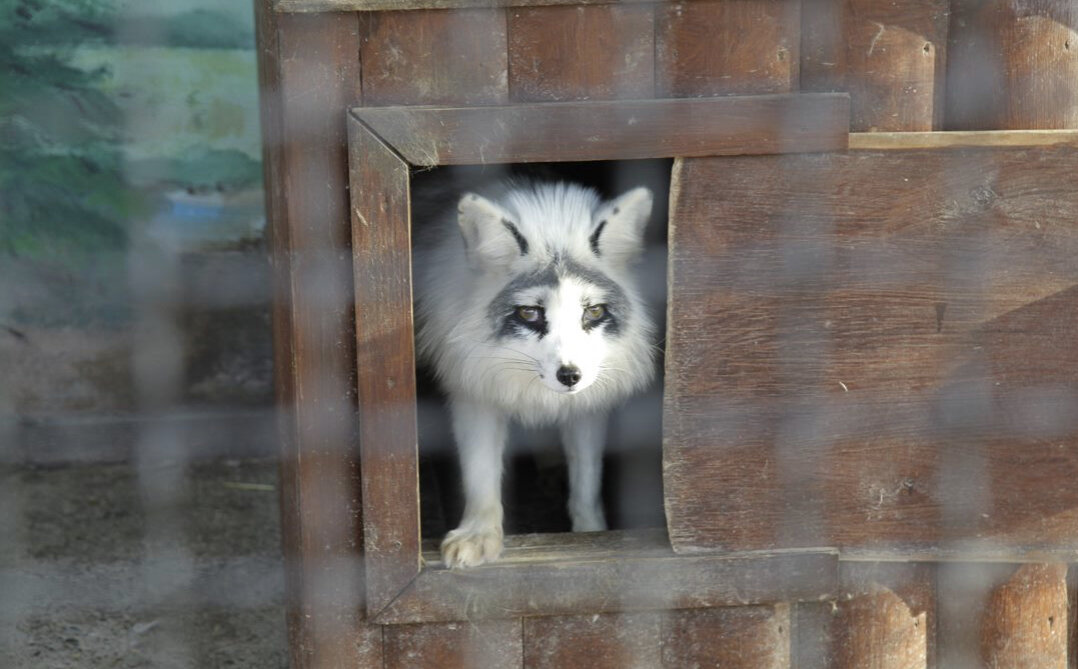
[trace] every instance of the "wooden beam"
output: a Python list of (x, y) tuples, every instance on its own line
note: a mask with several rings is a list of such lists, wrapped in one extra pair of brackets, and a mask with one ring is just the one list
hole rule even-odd
[(649, 2), (652, 0), (272, 0), (275, 11), (283, 13), (345, 12), (370, 12), (404, 10), (481, 8), (504, 7), (526, 7), (574, 5), (636, 4)]
[(634, 159), (661, 157), (840, 151), (847, 147), (849, 99), (845, 94), (792, 95), (731, 96), (719, 98), (547, 103), (530, 105), (475, 107), (413, 107), (357, 108), (350, 112), (415, 166)]
[(891, 132), (851, 133), (849, 137), (849, 150), (896, 150), (929, 149), (968, 147), (1026, 147), (1062, 145), (1071, 146), (1078, 146), (1078, 131), (1066, 130), (994, 130), (986, 131), (908, 132)]
[(661, 534), (638, 535), (627, 531), (601, 534), (543, 535), (509, 538), (502, 560), (470, 570), (449, 570), (442, 567), (437, 551), (425, 552), (426, 566), (409, 588), (374, 618), (381, 624), (473, 620), (531, 615), (559, 615), (744, 605), (819, 599), (834, 595), (839, 564), (836, 552), (826, 549), (784, 552), (756, 552), (726, 555), (674, 556)]

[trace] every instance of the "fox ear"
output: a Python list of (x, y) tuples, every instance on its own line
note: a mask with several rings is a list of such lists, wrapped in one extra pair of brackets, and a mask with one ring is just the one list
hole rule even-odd
[(491, 267), (505, 267), (517, 258), (529, 254), (529, 243), (521, 233), (516, 218), (496, 203), (473, 193), (465, 193), (458, 204), (458, 221), (464, 240), (469, 259), (473, 264)]
[(643, 234), (652, 210), (653, 198), (651, 190), (639, 186), (604, 204), (594, 213), (589, 241), (591, 252), (598, 257), (624, 263), (634, 260), (643, 251)]

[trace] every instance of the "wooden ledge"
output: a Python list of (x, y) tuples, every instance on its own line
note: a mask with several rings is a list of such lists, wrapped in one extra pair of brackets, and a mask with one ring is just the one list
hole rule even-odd
[(850, 133), (849, 138), (849, 150), (887, 150), (932, 149), (962, 147), (1026, 147), (1064, 145), (1078, 147), (1078, 130), (993, 130), (987, 131), (896, 132), (866, 133)]
[(836, 596), (837, 588), (838, 552), (830, 548), (789, 551), (761, 551), (716, 555), (674, 555), (663, 531), (511, 536), (502, 560), (471, 570), (447, 570), (431, 543), (423, 554), (427, 565), (410, 586), (371, 620), (379, 624), (425, 623), (537, 615), (552, 615), (745, 605), (789, 601), (815, 601)]

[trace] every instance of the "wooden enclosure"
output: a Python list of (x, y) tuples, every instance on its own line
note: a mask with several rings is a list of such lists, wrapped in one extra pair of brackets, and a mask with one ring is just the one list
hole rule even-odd
[[(697, 0), (675, 3), (537, 0), (258, 0), (257, 9), (268, 209), (277, 289), (274, 322), (282, 443), (282, 506), (292, 664), (297, 667), (1078, 667), (1078, 590), (1070, 564), (1078, 560), (1078, 64), (1078, 0), (992, 0)], [(438, 165), (659, 158), (672, 158), (663, 458), (667, 530), (511, 537), (502, 561), (470, 571), (448, 571), (420, 540), (410, 273), (410, 176), (414, 169)]]

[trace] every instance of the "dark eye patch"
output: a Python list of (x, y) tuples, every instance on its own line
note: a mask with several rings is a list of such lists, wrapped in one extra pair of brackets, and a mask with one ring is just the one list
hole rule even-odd
[(505, 318), (500, 332), (500, 336), (518, 336), (533, 333), (537, 334), (540, 339), (548, 333), (548, 325), (545, 315), (545, 311), (541, 306), (525, 305), (520, 305), (515, 307), (510, 315)]

